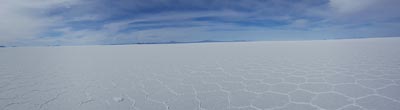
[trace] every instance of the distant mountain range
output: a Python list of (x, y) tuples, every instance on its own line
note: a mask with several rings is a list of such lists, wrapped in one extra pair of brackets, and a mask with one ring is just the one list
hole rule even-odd
[[(177, 44), (194, 43), (208, 43), (225, 42), (246, 42), (255, 41), (253, 40), (231, 40), (227, 41), (217, 40), (201, 40), (199, 41), (175, 41), (157, 42), (146, 42), (128, 43), (120, 43), (102, 44), (99, 45), (133, 45), (140, 44), (138, 45), (145, 44)], [(316, 40), (327, 40), (344, 39), (356, 39), (373, 38), (389, 38), (387, 37), (352, 37), (350, 38), (335, 38), (317, 39), (313, 39)], [(17, 46), (8, 46), (0, 45), (0, 48), (13, 47), (19, 47)], [(52, 45), (46, 45), (49, 46), (64, 46), (62, 45), (54, 44)], [(269, 41), (267, 40), (258, 40), (261, 41)], [(291, 41), (289, 40), (288, 40), (286, 41)]]
[[(190, 41), (186, 42), (176, 41), (160, 42), (146, 42), (130, 43), (122, 43), (106, 44), (101, 44), (104, 45), (128, 45), (143, 44), (177, 44), (192, 43), (206, 43), (221, 42), (247, 42), (250, 40), (236, 40), (226, 41), (210, 40), (203, 40), (199, 41)], [(17, 47), (15, 46), (4, 46), (0, 45), (0, 48), (11, 47)], [(61, 45), (46, 45), (49, 46), (63, 46)]]
[(176, 41), (160, 42), (146, 42), (130, 43), (124, 43), (108, 44), (109, 45), (124, 45), (139, 44), (176, 44), (191, 43), (206, 43), (221, 42), (247, 42), (250, 40), (239, 40), (225, 41), (209, 40), (202, 40), (200, 41), (192, 41), (184, 42)]

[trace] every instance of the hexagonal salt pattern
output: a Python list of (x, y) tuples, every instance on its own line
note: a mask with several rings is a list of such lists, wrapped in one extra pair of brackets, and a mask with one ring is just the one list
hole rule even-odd
[(158, 110), (400, 110), (400, 38), (383, 38), (381, 39), (327, 40), (323, 41), (282, 41), (230, 43), (215, 43), (171, 45), (135, 45), (113, 46), (83, 46), (61, 47), (34, 47), (0, 48), (0, 110)]

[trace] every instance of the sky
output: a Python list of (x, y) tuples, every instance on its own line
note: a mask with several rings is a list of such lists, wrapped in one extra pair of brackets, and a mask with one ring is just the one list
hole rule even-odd
[(400, 5), (400, 0), (0, 0), (0, 45), (9, 46), (61, 45), (88, 45), (163, 42), (175, 41), (182, 42), (209, 40), (229, 41), (236, 40), (298, 40), (373, 37), (400, 37)]

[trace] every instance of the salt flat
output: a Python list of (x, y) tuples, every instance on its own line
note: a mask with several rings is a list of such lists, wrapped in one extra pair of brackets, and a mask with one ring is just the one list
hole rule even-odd
[(327, 40), (303, 41), (277, 41), (255, 42), (183, 44), (135, 45), (93, 46), (30, 47), (0, 48), (0, 110), (143, 110), (226, 110), (254, 110), (263, 109), (286, 110), (312, 110), (317, 109), (336, 110), (400, 110), (400, 38), (373, 38), (369, 39)]

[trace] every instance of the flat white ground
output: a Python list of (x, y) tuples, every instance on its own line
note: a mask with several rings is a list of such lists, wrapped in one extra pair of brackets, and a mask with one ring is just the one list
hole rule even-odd
[(226, 109), (237, 110), (275, 109), (280, 110), (303, 110), (324, 109), (331, 110), (335, 109), (352, 110), (364, 109), (371, 110), (400, 110), (400, 38), (381, 38), (377, 39), (324, 40), (318, 41), (279, 41), (259, 42), (225, 43), (181, 44), (101, 46), (30, 47), (0, 48), (0, 110), (34, 110), (38, 109), (49, 110), (126, 110), (130, 109), (143, 110), (202, 110), (222, 110)]

